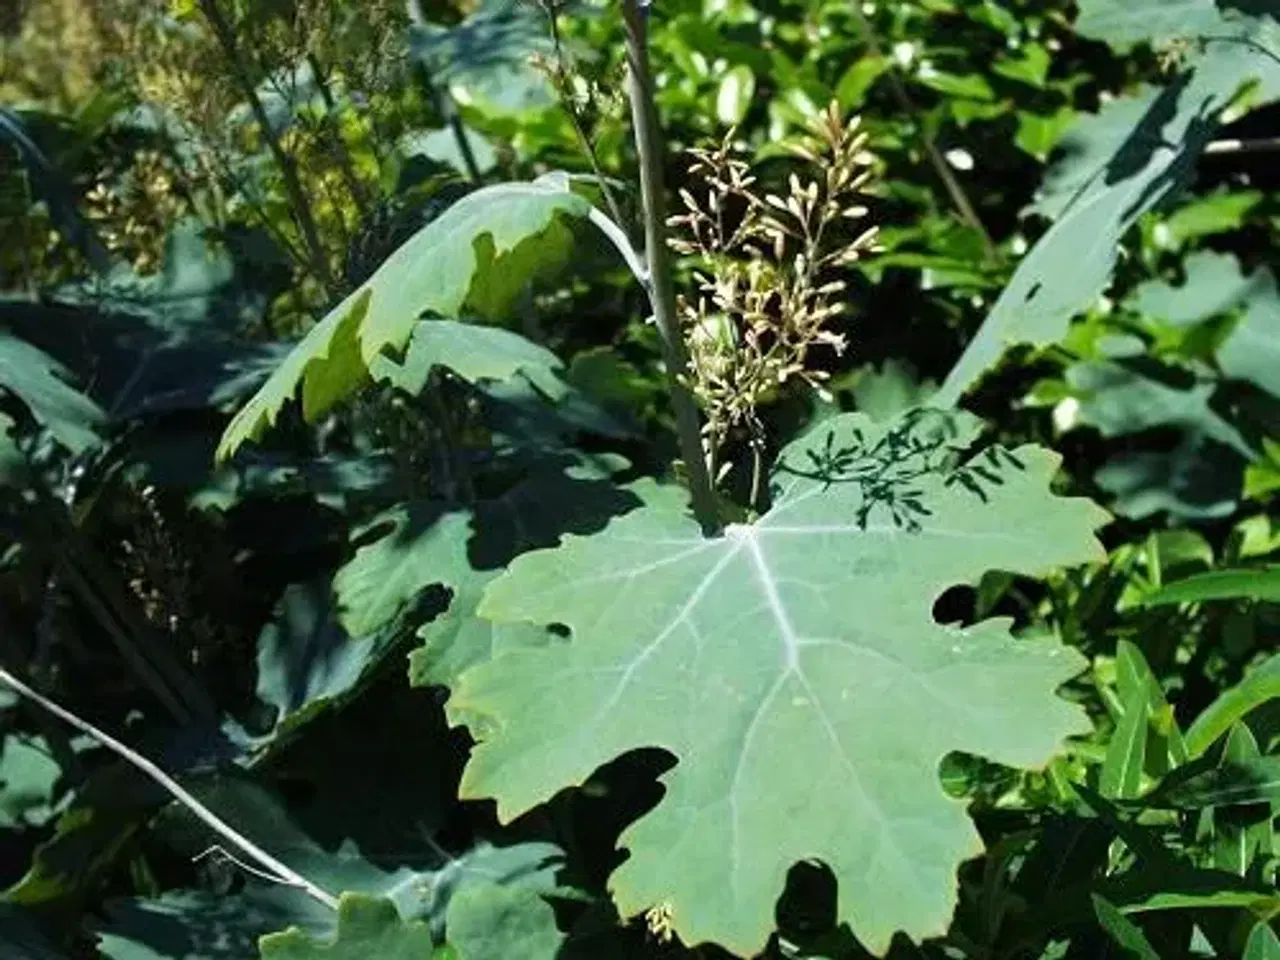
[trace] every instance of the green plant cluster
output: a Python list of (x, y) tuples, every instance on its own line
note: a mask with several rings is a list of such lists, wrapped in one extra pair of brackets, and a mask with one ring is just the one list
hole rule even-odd
[(0, 670), (0, 959), (195, 960), (682, 958), (1035, 960), (1280, 958), (1280, 292), (1270, 254), (1280, 245), (1280, 8), (1255, 0), (655, 0), (110, 0), (78, 20), (61, 0), (26, 0), (0, 25)]

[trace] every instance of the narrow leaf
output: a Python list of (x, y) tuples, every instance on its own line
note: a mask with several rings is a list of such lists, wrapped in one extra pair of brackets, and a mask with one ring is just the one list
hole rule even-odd
[(1220, 695), (1215, 702), (1198, 717), (1186, 734), (1186, 743), (1189, 754), (1194, 757), (1202, 754), (1238, 721), (1257, 707), (1280, 696), (1280, 654), (1276, 654), (1252, 671), (1238, 684)]
[(1117, 908), (1102, 897), (1095, 894), (1092, 898), (1095, 914), (1101, 926), (1116, 943), (1120, 945), (1128, 956), (1136, 957), (1140, 960), (1161, 960), (1159, 955), (1140, 928)]
[(1100, 775), (1099, 793), (1109, 799), (1129, 799), (1139, 795), (1144, 764), (1150, 712), (1145, 691), (1137, 691), (1123, 703), (1124, 711), (1109, 744)]
[(1269, 565), (1254, 569), (1234, 569), (1216, 570), (1192, 576), (1166, 585), (1141, 599), (1140, 605), (1151, 606), (1230, 599), (1249, 599), (1275, 603), (1280, 602), (1280, 565)]

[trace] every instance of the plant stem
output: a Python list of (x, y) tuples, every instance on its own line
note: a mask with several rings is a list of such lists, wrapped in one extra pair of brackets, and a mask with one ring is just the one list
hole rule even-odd
[(345, 180), (353, 202), (357, 208), (361, 221), (366, 225), (370, 220), (371, 205), (363, 183), (356, 170), (354, 162), (342, 131), (339, 110), (324, 66), (315, 55), (308, 53), (307, 58), (327, 113), (323, 124), (334, 149), (334, 157)]
[(1211, 142), (1207, 145), (1204, 151), (1205, 155), (1249, 154), (1271, 152), (1280, 152), (1280, 137), (1267, 137), (1256, 139), (1222, 139)]
[(286, 153), (271, 127), (270, 121), (241, 55), (234, 30), (218, 6), (218, 0), (199, 0), (201, 10), (213, 29), (237, 83), (241, 89), (260, 129), (263, 138), (278, 166), (293, 215), (302, 234), (307, 250), (311, 272), (330, 295), (335, 291), (335, 284), (311, 209), (303, 190), (293, 159)]
[(764, 442), (762, 437), (754, 436), (750, 443), (752, 462), (751, 484), (749, 498), (749, 508), (757, 514), (761, 513), (764, 482)]
[(427, 65), (419, 60), (416, 71), (421, 86), (432, 106), (448, 126), (453, 136), (466, 172), (471, 181), (478, 184), (482, 181), (482, 175), (459, 113), (457, 105), (448, 89), (441, 89), (435, 82)]
[(675, 415), (680, 448), (688, 476), (694, 515), (708, 534), (719, 532), (718, 513), (701, 439), (698, 409), (684, 378), (690, 361), (677, 317), (674, 282), (666, 242), (666, 218), (662, 169), (663, 141), (653, 96), (647, 45), (647, 9), (637, 0), (622, 0), (628, 63), (628, 88), (640, 176), (648, 273), (651, 283), (651, 303), (662, 343), (669, 391)]
[(150, 760), (24, 683), (6, 669), (0, 667), (0, 680), (15, 691), (95, 740), (147, 775), (212, 830), (261, 866), (271, 880), (299, 888), (330, 909), (337, 910), (337, 899), (240, 834)]
[[(565, 92), (562, 84), (557, 83), (556, 88), (561, 100), (561, 107), (570, 120), (580, 144), (589, 161), (613, 221), (623, 230), (625, 222), (621, 208), (603, 171), (596, 148), (583, 124), (576, 106)], [(561, 79), (568, 76), (569, 69), (558, 25), (559, 8), (555, 2), (543, 2), (542, 7), (547, 17), (556, 60), (556, 68)], [(590, 94), (594, 102), (594, 93)]]
[(981, 236), (988, 262), (999, 263), (999, 252), (963, 187), (942, 154), (900, 76), (898, 62), (887, 57), (878, 34), (869, 18), (863, 11), (860, 4), (854, 3), (849, 8), (859, 20), (867, 45), (873, 56), (881, 60), (890, 59), (890, 66), (887, 75), (892, 92), (905, 112), (917, 119), (922, 142), (930, 161), (962, 219)]

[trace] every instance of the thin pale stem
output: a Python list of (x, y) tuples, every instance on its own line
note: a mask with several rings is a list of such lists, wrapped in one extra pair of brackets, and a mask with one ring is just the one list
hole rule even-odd
[(91, 737), (148, 776), (212, 830), (257, 864), (261, 865), (266, 874), (274, 881), (301, 889), (317, 901), (334, 910), (338, 907), (337, 899), (237, 832), (150, 760), (24, 683), (6, 669), (0, 667), (0, 681), (55, 716)]
[(626, 235), (621, 226), (597, 208), (592, 207), (588, 214), (589, 221), (596, 225), (617, 250), (633, 275), (645, 290), (652, 302), (652, 285), (649, 270)]
[[(621, 229), (625, 229), (625, 223), (620, 206), (603, 170), (595, 147), (582, 123), (575, 107), (562, 96), (562, 106), (570, 120), (580, 144), (590, 163), (609, 212), (611, 216)], [(557, 69), (562, 77), (567, 75), (568, 69), (558, 24), (558, 10), (555, 3), (544, 3), (543, 8), (548, 20), (550, 32), (557, 63)]]
[[(999, 261), (999, 253), (990, 235), (963, 187), (955, 176), (924, 122), (920, 118), (919, 127), (921, 140), (931, 163), (962, 219), (980, 235), (988, 260), (994, 264)], [(914, 117), (919, 118), (920, 113), (898, 73), (898, 62), (890, 61), (891, 65), (887, 75), (892, 92), (904, 111)], [(858, 4), (854, 3), (848, 6), (859, 21), (871, 53), (879, 59), (886, 59), (886, 55), (874, 26)]]
[(688, 354), (677, 314), (674, 281), (667, 247), (665, 202), (662, 169), (663, 141), (652, 93), (647, 44), (647, 9), (637, 0), (623, 0), (628, 66), (628, 89), (640, 175), (647, 263), (652, 286), (652, 305), (663, 348), (668, 387), (675, 415), (678, 438), (689, 481), (694, 515), (707, 533), (719, 532), (719, 523), (714, 494), (700, 438), (699, 416), (696, 403), (685, 381), (689, 365)]
[(1254, 139), (1222, 139), (1211, 142), (1205, 147), (1204, 154), (1209, 155), (1248, 154), (1274, 152), (1280, 152), (1280, 136)]

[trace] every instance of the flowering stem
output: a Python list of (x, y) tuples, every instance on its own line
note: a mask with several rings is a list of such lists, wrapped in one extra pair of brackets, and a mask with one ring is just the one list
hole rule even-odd
[(675, 415), (678, 438), (689, 481), (694, 514), (707, 533), (719, 532), (719, 521), (708, 467), (702, 448), (698, 409), (684, 378), (689, 366), (688, 354), (677, 316), (675, 290), (666, 241), (666, 218), (662, 170), (663, 142), (652, 93), (647, 44), (648, 5), (639, 0), (622, 0), (628, 62), (628, 89), (639, 167), (651, 304), (662, 343), (669, 391)]

